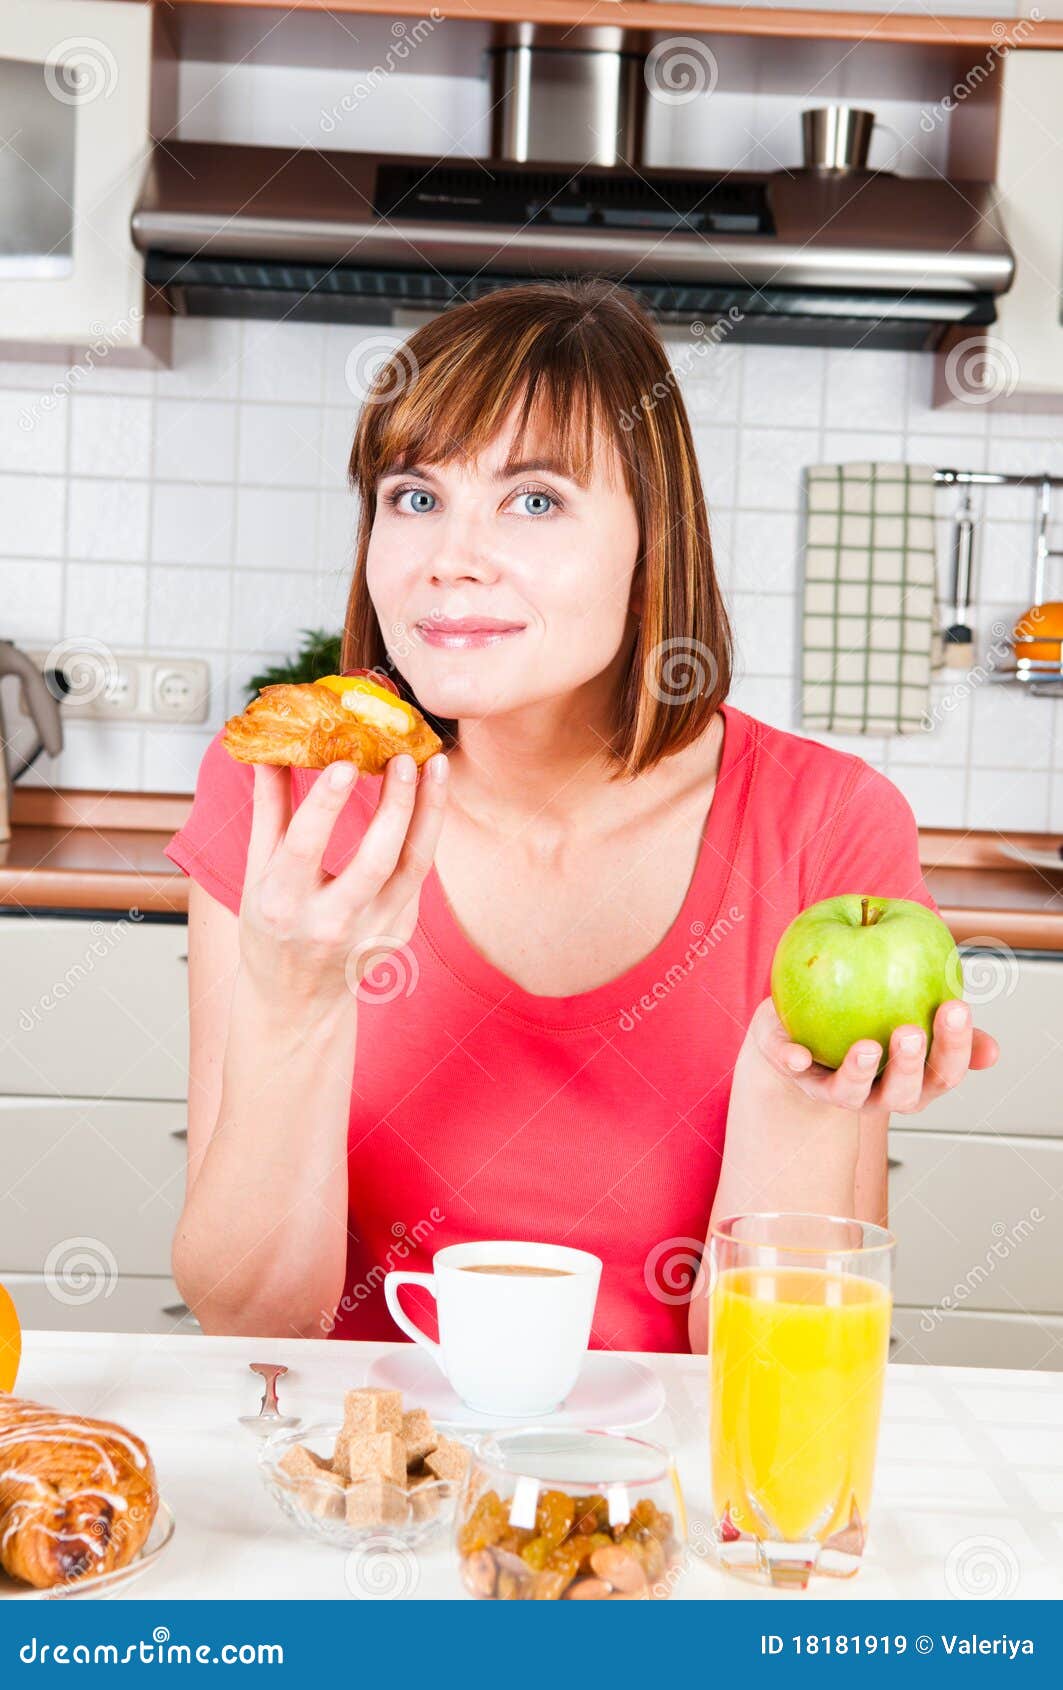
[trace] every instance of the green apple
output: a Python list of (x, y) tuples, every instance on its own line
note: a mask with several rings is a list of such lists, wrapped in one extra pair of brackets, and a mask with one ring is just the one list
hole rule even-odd
[(899, 1024), (914, 1024), (925, 1029), (929, 1049), (934, 1014), (942, 1001), (963, 995), (962, 971), (955, 943), (945, 921), (923, 905), (909, 900), (847, 894), (816, 902), (793, 919), (778, 941), (771, 969), (771, 994), (777, 1014), (791, 1040), (808, 1048), (816, 1061), (832, 1069), (839, 1067), (852, 1043), (869, 1038), (881, 1043), (883, 1054), (877, 1072), (881, 1073), (888, 1059), (890, 1035)]

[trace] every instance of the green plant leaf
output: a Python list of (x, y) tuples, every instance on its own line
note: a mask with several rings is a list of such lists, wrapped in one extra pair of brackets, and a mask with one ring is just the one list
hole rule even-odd
[(340, 673), (342, 633), (328, 633), (323, 630), (302, 630), (303, 642), (294, 657), (279, 665), (273, 666), (250, 678), (247, 684), (248, 698), (255, 697), (262, 688), (276, 684), (300, 684), (314, 681), (323, 676)]

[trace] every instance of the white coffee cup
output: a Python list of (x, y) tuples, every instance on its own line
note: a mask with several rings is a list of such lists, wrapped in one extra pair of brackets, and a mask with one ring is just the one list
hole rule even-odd
[[(386, 1303), (398, 1326), (429, 1353), (467, 1407), (486, 1414), (528, 1419), (549, 1413), (562, 1402), (574, 1386), (587, 1350), (602, 1267), (600, 1258), (579, 1249), (524, 1241), (474, 1242), (446, 1247), (434, 1254), (432, 1274), (397, 1271), (387, 1273), (384, 1284)], [(423, 1285), (437, 1301), (440, 1342), (433, 1341), (405, 1314), (397, 1296), (403, 1284)], [(491, 1266), (553, 1269), (552, 1275), (467, 1271)]]

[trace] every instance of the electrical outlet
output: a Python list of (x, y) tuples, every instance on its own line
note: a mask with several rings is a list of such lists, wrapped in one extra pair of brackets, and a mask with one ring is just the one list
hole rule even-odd
[(27, 654), (42, 672), (53, 669), (64, 674), (70, 689), (60, 699), (62, 714), (68, 718), (152, 722), (192, 723), (205, 721), (209, 711), (210, 667), (202, 658), (160, 657), (146, 653), (110, 651), (102, 642), (66, 640), (47, 651), (29, 650)]

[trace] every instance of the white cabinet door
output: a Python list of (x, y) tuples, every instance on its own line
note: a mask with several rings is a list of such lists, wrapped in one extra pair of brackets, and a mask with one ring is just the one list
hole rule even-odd
[(142, 258), (131, 242), (130, 221), (143, 173), (150, 135), (153, 35), (162, 45), (163, 16), (155, 6), (102, 0), (5, 0), (0, 8), (0, 193), (5, 227), (0, 260), (0, 355), (76, 357), (91, 350), (93, 359), (143, 357), (161, 319), (148, 313)]
[(1000, 1044), (1000, 1059), (992, 1069), (969, 1073), (960, 1086), (917, 1116), (894, 1118), (908, 1130), (1033, 1135), (1063, 1138), (1063, 957), (1011, 953), (1004, 948), (963, 954), (965, 996), (972, 1005), (975, 1024), (992, 1034)]
[(67, 919), (0, 914), (0, 1095), (184, 1100), (187, 1096), (187, 925), (105, 916)]
[(142, 1332), (167, 1335), (199, 1332), (199, 1325), (185, 1307), (173, 1282), (165, 1277), (125, 1276), (118, 1280), (109, 1295), (67, 1305), (56, 1300), (52, 1286), (41, 1276), (16, 1275), (5, 1277), (4, 1284), (13, 1299), (23, 1330), (95, 1332)]
[(899, 1304), (939, 1310), (995, 1310), (1005, 1313), (1063, 1313), (1063, 1142), (1016, 1137), (989, 1138), (925, 1132), (892, 1131), (890, 1137), (890, 1226), (898, 1241), (894, 1295)]
[(68, 1307), (109, 1295), (119, 1275), (169, 1275), (172, 1234), (184, 1200), (186, 1107), (173, 1103), (88, 1100), (58, 1103), (45, 1099), (0, 1098), (0, 1284), (11, 1271), (44, 1275), (52, 1283), (57, 1302)]
[(891, 1360), (911, 1364), (1063, 1371), (1063, 1318), (964, 1312), (947, 1312), (937, 1319), (928, 1319), (926, 1311), (895, 1306), (892, 1319)]

